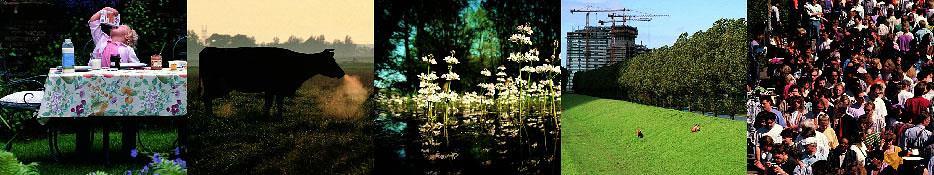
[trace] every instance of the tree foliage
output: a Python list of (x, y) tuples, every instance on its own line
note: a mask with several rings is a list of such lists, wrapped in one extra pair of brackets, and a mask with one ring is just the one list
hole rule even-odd
[[(375, 67), (377, 71), (377, 82), (388, 82), (385, 88), (407, 91), (417, 88), (418, 82), (417, 74), (427, 66), (433, 66), (432, 70), (446, 69), (447, 64), (429, 65), (420, 62), (419, 58), (430, 54), (439, 57), (450, 55), (450, 51), (454, 50), (456, 58), (467, 58), (461, 65), (454, 68), (453, 72), (478, 73), (485, 68), (491, 70), (504, 63), (508, 67), (516, 67), (504, 61), (510, 51), (528, 49), (502, 43), (513, 34), (516, 26), (523, 25), (535, 26), (532, 40), (537, 41), (532, 47), (539, 49), (541, 58), (551, 58), (552, 48), (556, 48), (558, 43), (553, 42), (559, 39), (560, 21), (559, 6), (554, 6), (559, 2), (551, 0), (521, 1), (497, 0), (472, 0), (438, 1), (425, 0), (401, 1), (377, 0), (376, 4), (381, 4), (376, 11), (376, 22), (375, 37), (384, 41), (375, 43)], [(479, 76), (462, 77), (459, 82), (452, 85), (460, 89), (476, 88), (476, 84), (482, 82)]]
[[(745, 72), (745, 44), (746, 28), (745, 19), (722, 19), (717, 21), (706, 31), (699, 31), (691, 35), (683, 33), (671, 47), (665, 46), (623, 62), (589, 71), (579, 72), (574, 77), (574, 89), (577, 93), (610, 98), (618, 98), (662, 107), (681, 108), (725, 114), (736, 114), (742, 112), (744, 96), (742, 90)], [(607, 77), (618, 77), (608, 81)]]

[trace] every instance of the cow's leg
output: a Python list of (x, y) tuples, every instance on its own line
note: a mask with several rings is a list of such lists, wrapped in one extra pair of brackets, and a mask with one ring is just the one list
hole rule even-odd
[(264, 105), (264, 115), (269, 116), (270, 114), (271, 106), (273, 105), (274, 101), (274, 95), (271, 93), (267, 92), (263, 94), (265, 95)]
[(283, 108), (284, 108), (283, 104), (284, 100), (285, 97), (282, 95), (277, 95), (276, 98), (277, 111), (277, 115), (278, 117), (282, 117)]

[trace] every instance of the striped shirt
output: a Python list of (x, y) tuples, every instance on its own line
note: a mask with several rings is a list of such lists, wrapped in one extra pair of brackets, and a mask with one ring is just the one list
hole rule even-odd
[(933, 132), (925, 130), (923, 125), (917, 125), (911, 128), (910, 128), (905, 131), (903, 136), (899, 143), (900, 147), (911, 148), (920, 148), (924, 146), (923, 144), (927, 142), (932, 133)]

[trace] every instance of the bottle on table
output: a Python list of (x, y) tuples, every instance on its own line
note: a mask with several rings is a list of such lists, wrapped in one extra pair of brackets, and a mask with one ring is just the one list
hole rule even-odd
[(62, 46), (62, 64), (63, 72), (74, 72), (74, 59), (75, 61), (74, 52), (74, 48), (73, 44), (70, 39), (65, 39), (65, 40)]

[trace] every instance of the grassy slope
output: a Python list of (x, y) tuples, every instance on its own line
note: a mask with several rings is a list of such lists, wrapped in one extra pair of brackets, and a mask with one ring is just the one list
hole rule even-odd
[[(743, 136), (745, 126), (744, 122), (712, 117), (708, 117), (697, 114), (638, 104), (624, 101), (603, 99), (579, 95), (565, 95), (561, 98), (565, 108), (562, 115), (562, 174), (740, 174), (744, 172), (744, 158), (745, 150)], [(689, 129), (696, 123), (702, 125), (702, 132), (692, 134)], [(636, 128), (642, 128), (646, 138), (639, 140), (635, 134)]]

